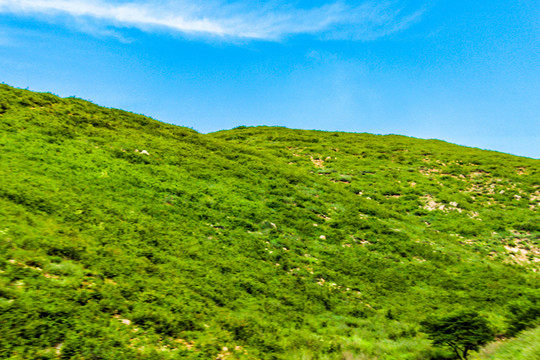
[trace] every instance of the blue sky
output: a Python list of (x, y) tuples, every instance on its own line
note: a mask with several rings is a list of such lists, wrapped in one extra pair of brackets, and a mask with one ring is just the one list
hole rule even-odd
[(0, 0), (0, 81), (13, 86), (88, 99), (100, 105), (141, 113), (165, 122), (191, 127), (203, 133), (245, 125), (278, 125), (293, 128), (396, 134), (425, 138), (436, 138), (464, 145), (540, 158), (540, 2), (533, 0), (420, 1), (272, 0), (141, 1), (105, 0)]

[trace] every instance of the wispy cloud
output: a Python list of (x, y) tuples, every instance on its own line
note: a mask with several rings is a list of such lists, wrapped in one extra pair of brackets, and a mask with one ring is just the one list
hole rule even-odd
[(297, 6), (290, 2), (270, 1), (254, 4), (248, 0), (228, 1), (213, 0), (199, 1), (192, 0), (170, 1), (151, 1), (85, 0), (0, 0), (0, 12), (33, 17), (45, 16), (49, 17), (68, 16), (87, 23), (92, 22), (97, 23), (101, 26), (119, 28), (136, 28), (144, 31), (165, 30), (187, 34), (212, 36), (224, 38), (239, 39), (279, 40), (285, 37), (301, 34), (317, 34), (332, 38), (343, 38), (367, 40), (373, 39), (403, 30), (419, 19), (422, 12), (405, 13), (396, 7), (397, 2), (379, 3), (365, 3), (353, 6), (344, 1), (331, 2), (315, 7), (308, 8)]

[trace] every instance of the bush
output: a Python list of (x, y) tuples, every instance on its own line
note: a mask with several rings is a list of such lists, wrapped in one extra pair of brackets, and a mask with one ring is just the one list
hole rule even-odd
[(511, 303), (508, 307), (510, 313), (509, 317), (507, 334), (510, 336), (514, 336), (521, 331), (534, 327), (540, 324), (540, 302), (536, 299), (532, 300), (528, 299), (526, 300), (519, 300)]

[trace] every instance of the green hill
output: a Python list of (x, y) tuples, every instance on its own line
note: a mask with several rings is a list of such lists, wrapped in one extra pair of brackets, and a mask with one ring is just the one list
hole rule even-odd
[(429, 314), (445, 314), (459, 308), (473, 309), (486, 316), (497, 333), (515, 333), (538, 323), (540, 304), (540, 222), (540, 161), (433, 141), (394, 136), (292, 130), (284, 128), (239, 128), (206, 135), (123, 111), (103, 108), (76, 98), (65, 99), (0, 85), (0, 358), (25, 359), (451, 359), (451, 354), (432, 346), (418, 324)]

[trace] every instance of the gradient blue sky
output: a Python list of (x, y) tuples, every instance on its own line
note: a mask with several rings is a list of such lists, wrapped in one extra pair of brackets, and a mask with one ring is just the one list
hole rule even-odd
[(13, 86), (91, 100), (97, 104), (141, 113), (165, 122), (186, 126), (205, 133), (245, 125), (279, 125), (293, 128), (400, 134), (423, 138), (436, 138), (459, 144), (540, 158), (540, 2), (536, 0), (349, 1), (345, 0), (284, 1), (274, 0), (141, 1), (105, 0), (0, 0), (0, 81)]

